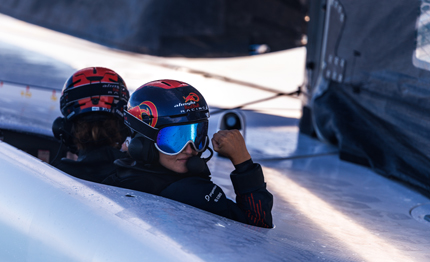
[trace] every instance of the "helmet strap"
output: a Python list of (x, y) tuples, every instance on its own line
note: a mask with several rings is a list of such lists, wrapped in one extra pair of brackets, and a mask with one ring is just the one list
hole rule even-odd
[(157, 136), (158, 130), (158, 128), (155, 128), (142, 121), (138, 119), (127, 111), (125, 111), (124, 114), (124, 124), (134, 130), (139, 134), (145, 134), (143, 135), (153, 141), (155, 141)]

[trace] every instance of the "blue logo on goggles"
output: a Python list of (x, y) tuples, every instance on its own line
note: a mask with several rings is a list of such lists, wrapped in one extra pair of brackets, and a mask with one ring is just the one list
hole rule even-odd
[(204, 122), (182, 125), (171, 126), (165, 127), (159, 130), (155, 143), (156, 148), (161, 152), (167, 155), (174, 155), (178, 154), (186, 147), (188, 143), (191, 143), (197, 152), (202, 152), (206, 147), (207, 142), (208, 122), (206, 121)]

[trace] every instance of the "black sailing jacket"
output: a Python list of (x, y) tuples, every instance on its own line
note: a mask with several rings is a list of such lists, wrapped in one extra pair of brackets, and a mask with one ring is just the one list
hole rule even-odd
[(114, 162), (119, 167), (117, 173), (106, 178), (102, 183), (119, 187), (127, 188), (161, 196), (187, 204), (221, 216), (251, 225), (268, 228), (273, 228), (271, 211), (273, 204), (273, 196), (266, 188), (263, 173), (260, 165), (255, 163), (250, 160), (236, 166), (236, 170), (232, 172), (230, 176), (236, 193), (236, 203), (227, 198), (222, 189), (213, 183), (210, 179), (210, 173), (207, 165), (204, 172), (198, 175), (184, 174), (175, 173), (159, 165), (144, 165), (130, 159), (121, 159)]
[(72, 160), (64, 158), (59, 161), (53, 163), (53, 166), (75, 177), (86, 180), (94, 182), (101, 182), (107, 177), (112, 174), (116, 173), (117, 166), (113, 164), (116, 159), (123, 158), (127, 156), (127, 154), (119, 150), (109, 146), (103, 146), (105, 147), (96, 148), (83, 151), (79, 151), (77, 161)]

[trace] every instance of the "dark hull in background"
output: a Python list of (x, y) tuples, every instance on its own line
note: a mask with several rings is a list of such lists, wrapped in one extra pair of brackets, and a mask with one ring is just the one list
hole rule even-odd
[(427, 25), (422, 25), (422, 30), (417, 27), (420, 16), (428, 16), (429, 5), (424, 1), (394, 0), (365, 0), (355, 1), (351, 0), (325, 1), (312, 1), (309, 12), (311, 19), (308, 29), (307, 77), (304, 113), (301, 122), (301, 132), (309, 134), (315, 134), (325, 140), (338, 145), (341, 159), (369, 166), (381, 174), (401, 180), (417, 187), (428, 195), (430, 191), (430, 102), (430, 85), (429, 58), (424, 56), (420, 58), (418, 54), (426, 53), (428, 44)]
[(271, 51), (283, 50), (304, 45), (301, 39), (306, 32), (306, 23), (304, 18), (307, 13), (307, 0), (237, 0), (233, 1), (223, 0), (188, 0), (184, 1), (170, 0), (94, 0), (72, 1), (42, 0), (3, 0), (0, 6), (0, 12), (22, 20), (85, 39), (111, 47), (136, 52), (160, 56), (213, 57), (225, 57), (249, 55), (253, 45), (267, 45)]

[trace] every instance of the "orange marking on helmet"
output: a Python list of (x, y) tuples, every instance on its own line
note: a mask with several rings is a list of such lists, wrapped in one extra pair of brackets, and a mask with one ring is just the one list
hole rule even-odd
[(160, 80), (152, 81), (147, 83), (140, 87), (149, 86), (159, 87), (165, 89), (171, 89), (178, 88), (182, 87), (189, 86), (187, 83), (175, 80), (163, 79), (165, 80)]
[(192, 92), (186, 97), (183, 97), (185, 101), (185, 103), (188, 102), (192, 101), (197, 102), (199, 101), (199, 96), (196, 94)]
[(77, 83), (73, 86), (76, 87), (84, 85), (90, 84), (90, 82), (86, 77), (85, 75), (81, 73), (82, 74), (77, 74), (73, 75), (72, 83)]
[(155, 127), (158, 120), (158, 112), (156, 107), (155, 104), (149, 101), (145, 101), (143, 102), (137, 106), (128, 109), (128, 112), (137, 118), (141, 120), (143, 120), (143, 115), (146, 115), (150, 117), (150, 120), (148, 124), (153, 127)]
[(111, 72), (106, 72), (104, 75), (102, 80), (100, 81), (103, 82), (108, 82), (106, 83), (113, 82), (117, 82), (118, 80), (118, 75)]
[(109, 69), (105, 68), (97, 68), (97, 70), (94, 69), (96, 68), (87, 68), (80, 70), (73, 75), (73, 77), (72, 82), (75, 83), (74, 87), (78, 87), (83, 85), (87, 85), (93, 83), (106, 83), (117, 82), (118, 80), (118, 75), (113, 71)]

